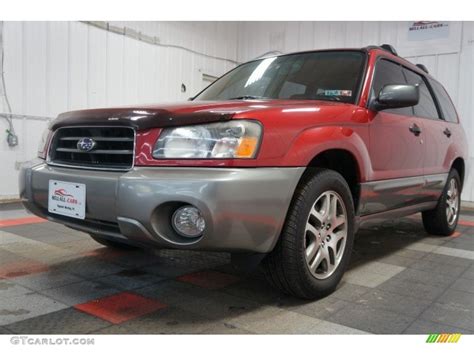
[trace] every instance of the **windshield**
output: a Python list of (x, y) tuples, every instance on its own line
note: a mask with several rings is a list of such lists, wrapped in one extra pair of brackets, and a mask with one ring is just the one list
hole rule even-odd
[(356, 99), (363, 72), (365, 57), (364, 53), (357, 51), (321, 51), (279, 56), (258, 60), (243, 64), (223, 76), (212, 84), (197, 96), (196, 100), (261, 99), (329, 100), (350, 103), (354, 103)]

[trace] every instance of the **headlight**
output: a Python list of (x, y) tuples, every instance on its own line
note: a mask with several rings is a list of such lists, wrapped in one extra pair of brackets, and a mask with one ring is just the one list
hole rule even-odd
[(226, 122), (164, 129), (156, 143), (153, 152), (153, 157), (157, 159), (217, 159), (240, 158), (254, 158), (257, 152), (262, 130), (261, 125), (255, 121), (237, 120)]
[(38, 158), (46, 159), (47, 153), (48, 145), (52, 131), (47, 128), (43, 131), (38, 147), (37, 154)]

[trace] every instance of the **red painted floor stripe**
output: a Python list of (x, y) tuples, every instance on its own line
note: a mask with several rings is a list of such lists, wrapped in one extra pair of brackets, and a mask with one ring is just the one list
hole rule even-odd
[(7, 264), (0, 266), (0, 278), (12, 279), (13, 278), (28, 275), (49, 271), (49, 266), (45, 264), (39, 262), (33, 261), (20, 261), (16, 262)]
[(455, 231), (457, 232), (454, 232), (451, 236), (451, 238), (457, 238), (462, 235), (460, 234), (462, 233)]
[(36, 217), (28, 217), (12, 219), (0, 220), (0, 227), (6, 227), (29, 224), (42, 223), (47, 222), (48, 221), (44, 219), (39, 217), (34, 216)]
[(108, 261), (112, 261), (122, 256), (129, 254), (127, 250), (116, 250), (105, 247), (100, 247), (100, 248), (88, 251), (85, 252), (80, 254), (81, 255), (88, 257), (95, 257)]
[(102, 298), (74, 306), (75, 308), (84, 312), (115, 324), (119, 324), (132, 319), (140, 317), (166, 307), (167, 305), (155, 300), (130, 292), (124, 292)]
[(467, 226), (474, 227), (474, 221), (460, 220), (459, 219), (458, 224), (465, 226)]

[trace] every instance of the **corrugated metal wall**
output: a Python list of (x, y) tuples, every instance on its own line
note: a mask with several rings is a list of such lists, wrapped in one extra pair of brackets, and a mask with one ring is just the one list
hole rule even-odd
[[(460, 114), (462, 122), (470, 141), (470, 166), (474, 164), (474, 26), (474, 22), (451, 23), (453, 33), (452, 44), (447, 48), (440, 49), (435, 43), (428, 42), (428, 46), (419, 51), (425, 55), (413, 56), (413, 50), (404, 50), (407, 40), (404, 34), (410, 23), (398, 22), (248, 22), (241, 25), (239, 33), (238, 61), (246, 61), (266, 51), (277, 50), (284, 52), (324, 48), (353, 47), (361, 47), (373, 44), (391, 43), (398, 49), (400, 54), (413, 62), (425, 64), (431, 73), (443, 83), (451, 95)], [(463, 200), (474, 201), (474, 181), (472, 172), (467, 179), (463, 195)]]
[[(230, 22), (188, 22), (184, 23), (168, 22), (111, 22), (114, 27), (124, 27), (158, 38), (159, 45), (155, 45), (79, 22), (3, 22), (3, 45), (5, 56), (4, 70), (7, 92), (13, 114), (26, 115), (25, 119), (14, 116), (13, 122), (21, 144), (14, 148), (7, 147), (3, 133), (8, 125), (4, 119), (0, 119), (0, 160), (2, 164), (0, 171), (0, 198), (16, 197), (17, 193), (17, 171), (19, 164), (35, 156), (39, 138), (46, 124), (45, 118), (52, 117), (63, 111), (85, 108), (184, 100), (201, 90), (207, 83), (202, 78), (203, 74), (219, 76), (233, 67), (237, 56), (237, 24)], [(7, 112), (5, 101), (0, 99), (0, 112)], [(181, 84), (186, 84), (186, 92), (181, 92)], [(216, 59), (211, 57), (226, 58), (230, 60)]]
[[(172, 44), (206, 54), (201, 56), (183, 49), (157, 46), (78, 22), (4, 22), (5, 77), (13, 114), (52, 117), (63, 111), (80, 108), (176, 100), (184, 100), (203, 87), (202, 73), (218, 76), (235, 66), (232, 61), (244, 61), (273, 50), (285, 52), (317, 48), (358, 47), (370, 44), (391, 43), (401, 47), (405, 44), (399, 30), (407, 23), (391, 22), (200, 22), (111, 22), (113, 26), (130, 28), (150, 36), (157, 36), (161, 45)], [(453, 97), (469, 137), (474, 137), (474, 102), (473, 97), (474, 69), (474, 23), (455, 24), (461, 29), (454, 38), (452, 49), (440, 51), (436, 46), (427, 45), (423, 56), (414, 57), (412, 52), (400, 50), (400, 54), (425, 65), (447, 88)], [(2, 164), (0, 171), (0, 198), (16, 195), (16, 165), (34, 156), (39, 135), (46, 123), (39, 118), (14, 119), (15, 126), (20, 136), (20, 145), (12, 150), (0, 137), (0, 160)], [(474, 182), (469, 176), (463, 196), (465, 200), (474, 201)], [(470, 163), (474, 162), (474, 148), (471, 143)], [(181, 93), (181, 82), (188, 87), (187, 93)], [(7, 127), (5, 120), (0, 120), (0, 130)], [(209, 56), (227, 58), (231, 61), (209, 58)], [(6, 111), (1, 102), (0, 111)]]
[[(5, 73), (11, 105), (15, 113), (40, 116), (55, 116), (60, 112), (79, 108), (186, 99), (202, 87), (201, 72), (218, 75), (231, 68), (233, 63), (194, 54), (181, 49), (160, 47), (78, 22), (5, 22), (4, 27)], [(113, 23), (118, 26), (124, 25), (158, 37), (162, 44), (170, 43), (189, 48), (195, 51), (236, 60), (236, 25), (220, 23), (188, 23), (182, 27), (176, 23)], [(189, 88), (185, 94), (181, 92), (181, 82)]]

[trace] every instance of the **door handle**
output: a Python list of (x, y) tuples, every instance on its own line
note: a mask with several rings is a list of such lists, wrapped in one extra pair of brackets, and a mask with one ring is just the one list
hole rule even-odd
[(444, 133), (448, 138), (452, 135), (451, 131), (447, 128), (443, 131), (443, 135)]
[(409, 127), (410, 132), (412, 132), (415, 136), (419, 136), (420, 135), (422, 131), (420, 127), (416, 124), (415, 123), (413, 124)]

